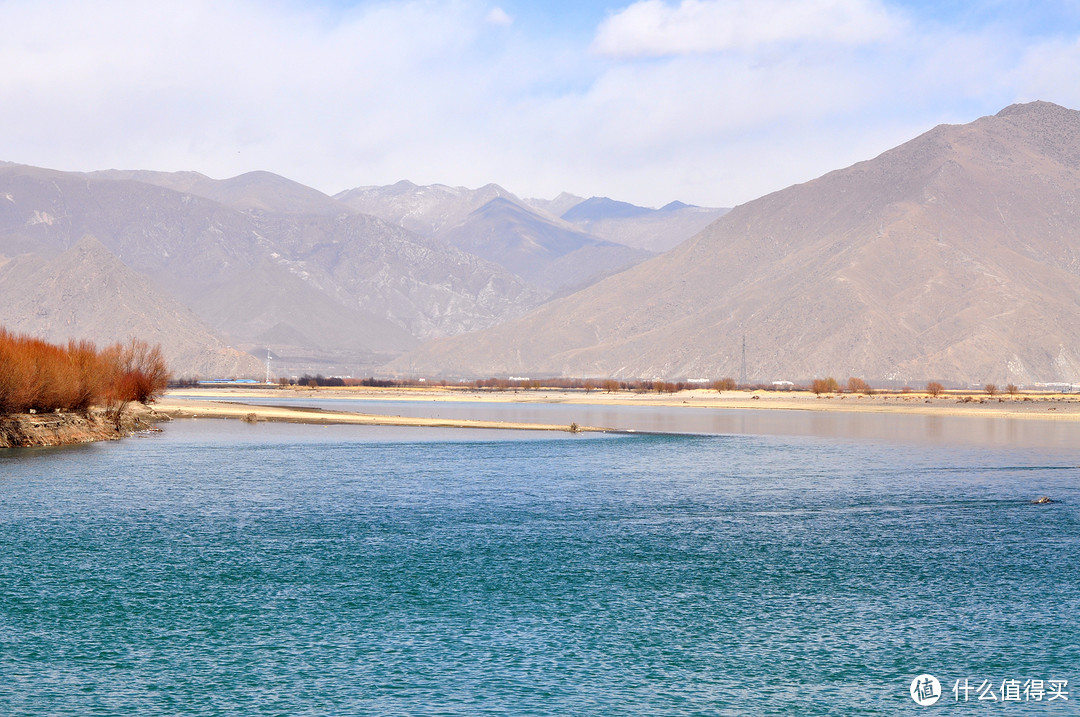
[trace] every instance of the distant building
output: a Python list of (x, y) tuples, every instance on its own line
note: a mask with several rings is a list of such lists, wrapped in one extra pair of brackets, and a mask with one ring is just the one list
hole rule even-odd
[(1049, 391), (1055, 391), (1065, 393), (1080, 391), (1080, 384), (1075, 384), (1063, 382), (1048, 382), (1046, 383), (1036, 383), (1035, 387)]
[(254, 379), (231, 379), (220, 378), (216, 379), (207, 379), (198, 381), (198, 385), (221, 385), (225, 384), (229, 385), (236, 384), (256, 384), (260, 382)]

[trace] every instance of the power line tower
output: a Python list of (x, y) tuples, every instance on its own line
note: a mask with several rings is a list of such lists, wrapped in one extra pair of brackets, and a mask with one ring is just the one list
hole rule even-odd
[(742, 339), (742, 352), (741, 365), (740, 378), (739, 382), (740, 386), (745, 386), (748, 382), (747, 373), (746, 350), (746, 336), (744, 332)]

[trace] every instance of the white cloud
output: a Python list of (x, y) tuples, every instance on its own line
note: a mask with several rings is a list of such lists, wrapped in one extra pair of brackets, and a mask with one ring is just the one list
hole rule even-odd
[(494, 25), (503, 26), (507, 26), (513, 23), (512, 17), (499, 7), (495, 7), (490, 11), (486, 17), (487, 22)]
[(1080, 74), (1080, 39), (1073, 38), (1066, 40), (1050, 40), (1026, 49), (1020, 62), (1008, 71), (1006, 82), (1021, 89), (1020, 100), (1048, 99), (1080, 109), (1080, 84), (1075, 80)]
[[(494, 181), (522, 195), (601, 194), (655, 206), (674, 199), (716, 205), (735, 203), (873, 155), (941, 121), (964, 122), (1023, 98), (1080, 104), (1080, 48), (1073, 38), (1030, 40), (1006, 28), (957, 30), (921, 23), (873, 0), (806, 0), (819, 14), (807, 18), (778, 0), (763, 0), (773, 22), (758, 28), (761, 10), (731, 2), (637, 3), (597, 28), (592, 49), (623, 38), (598, 56), (585, 41), (531, 34), (528, 22), (519, 17), (510, 33), (493, 23), (491, 0), (379, 0), (341, 11), (299, 0), (264, 3), (257, 0), (102, 0), (89, 6), (80, 0), (0, 1), (0, 27), (14, 28), (0, 49), (0, 159), (78, 171), (113, 167), (200, 171), (219, 178), (264, 168), (326, 191), (405, 180), (477, 186)], [(667, 19), (635, 40), (617, 24), (647, 10)], [(725, 31), (702, 32), (723, 16)], [(690, 28), (692, 12), (703, 28)]]
[(662, 0), (641, 0), (609, 18), (600, 26), (593, 48), (601, 54), (623, 57), (632, 56), (658, 56), (729, 51), (746, 51), (778, 43), (811, 42), (862, 45), (895, 36), (905, 24), (900, 15), (875, 0), (684, 0), (674, 8)]
[(489, 89), (473, 46), (485, 26), (483, 9), (464, 4), (417, 2), (368, 5), (339, 16), (287, 3), (264, 4), (253, 0), (167, 0), (155, 3), (115, 0), (87, 5), (76, 0), (55, 0), (48, 4), (0, 3), (0, 26), (21, 28), (0, 47), (0, 64), (10, 69), (0, 75), (0, 157), (67, 168), (133, 166), (188, 167), (222, 175), (259, 167), (304, 175), (298, 178), (331, 189), (351, 175), (359, 183), (370, 166), (421, 137), (446, 138), (457, 114)]

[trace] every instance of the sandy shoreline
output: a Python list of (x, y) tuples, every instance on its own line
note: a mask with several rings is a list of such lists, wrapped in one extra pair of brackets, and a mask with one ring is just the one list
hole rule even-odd
[(295, 407), (257, 405), (242, 403), (242, 397), (236, 397), (238, 402), (212, 401), (167, 396), (154, 404), (154, 413), (169, 419), (196, 418), (238, 419), (253, 422), (264, 421), (327, 425), (362, 425), (405, 426), (439, 428), (466, 428), (574, 432), (625, 432), (609, 428), (563, 424), (531, 423), (462, 419), (453, 419), (395, 416)]
[[(245, 399), (302, 398), (323, 401), (339, 399), (385, 401), (547, 404), (606, 406), (689, 407), (761, 411), (766, 410), (985, 417), (1049, 421), (1080, 421), (1080, 394), (1027, 394), (991, 397), (984, 393), (952, 394), (936, 398), (917, 393), (864, 396), (849, 394), (821, 396), (800, 392), (724, 392), (696, 389), (670, 394), (537, 389), (496, 391), (453, 388), (273, 388), (223, 388), (170, 390), (154, 407), (156, 412), (172, 417), (237, 418), (241, 419), (305, 423), (480, 428), (523, 430), (570, 431), (570, 426), (561, 424), (519, 423), (465, 419), (375, 415), (362, 413), (244, 404)], [(609, 431), (602, 427), (580, 426), (580, 431)]]

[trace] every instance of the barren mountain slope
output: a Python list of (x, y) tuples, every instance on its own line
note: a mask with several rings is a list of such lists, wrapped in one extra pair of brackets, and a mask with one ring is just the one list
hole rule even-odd
[(275, 252), (273, 239), (260, 234), (252, 218), (215, 202), (200, 197), (134, 181), (99, 180), (48, 170), (8, 165), (0, 173), (0, 254), (11, 256), (28, 253), (52, 259), (87, 234), (95, 237), (126, 265), (148, 276), (156, 286), (193, 310), (205, 322), (237, 344), (248, 348), (261, 343), (267, 328), (285, 322), (308, 342), (306, 349), (346, 348), (389, 356), (416, 343), (414, 338), (388, 320), (347, 307), (312, 287)]
[(390, 366), (423, 372), (480, 375), (497, 373), (638, 376), (739, 376), (741, 338), (746, 335), (749, 378), (758, 380), (835, 375), (914, 382), (933, 377), (958, 382), (1080, 381), (1080, 113), (1047, 103), (1014, 106), (964, 126), (941, 126), (883, 155), (737, 207), (692, 240), (663, 255), (535, 311), (520, 320), (474, 335), (432, 342)]
[[(518, 315), (541, 302), (543, 295), (496, 265), (347, 208), (334, 212), (273, 212), (266, 209), (237, 210), (207, 198), (161, 186), (216, 186), (284, 187), (286, 198), (299, 185), (263, 172), (218, 183), (196, 174), (127, 173), (137, 177), (152, 174), (156, 184), (125, 178), (125, 173), (108, 172), (109, 179), (7, 164), (0, 165), (0, 256), (36, 255), (48, 261), (72, 246), (82, 235), (92, 234), (133, 270), (147, 275), (161, 290), (175, 297), (235, 345), (261, 353), (268, 346), (277, 352), (318, 362), (372, 367), (425, 338), (481, 328)], [(273, 197), (260, 189), (250, 196)]]
[(95, 239), (85, 236), (70, 249), (51, 260), (28, 255), (0, 266), (0, 325), (20, 333), (30, 333), (54, 342), (65, 342), (70, 339), (89, 339), (101, 346), (136, 338), (160, 345), (172, 371), (178, 375), (210, 377), (262, 376), (263, 365), (249, 354), (229, 347), (188, 309), (155, 289), (149, 280), (128, 268)]
[(359, 311), (378, 308), (389, 321), (415, 337), (423, 339), (456, 334), (487, 327), (522, 314), (544, 301), (545, 294), (496, 264), (431, 238), (423, 237), (370, 216), (360, 214), (335, 216), (286, 216), (265, 214), (252, 219), (262, 235), (273, 238), (278, 261), (322, 292)]
[(440, 240), (494, 262), (520, 277), (550, 292), (557, 292), (586, 285), (598, 278), (626, 268), (650, 256), (649, 252), (606, 241), (573, 229), (568, 225), (542, 216), (515, 202), (502, 198), (496, 198), (469, 214), (463, 221), (437, 234)]

